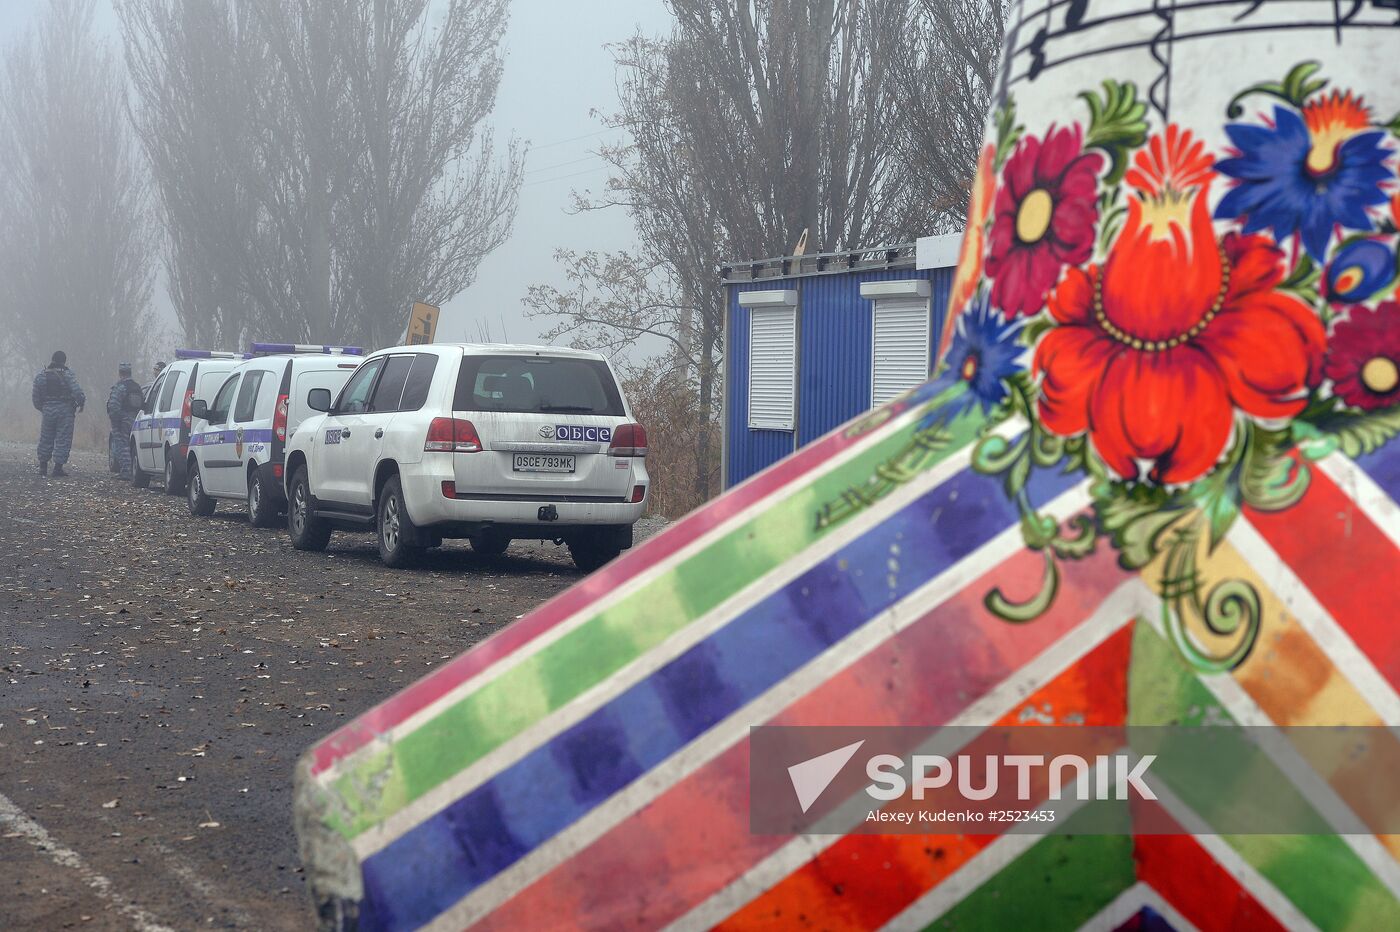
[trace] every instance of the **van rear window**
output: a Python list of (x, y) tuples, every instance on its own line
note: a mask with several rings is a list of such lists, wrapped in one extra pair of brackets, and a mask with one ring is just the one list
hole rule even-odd
[(514, 413), (624, 415), (621, 395), (607, 365), (603, 361), (565, 357), (525, 356), (464, 356), (460, 369), (454, 399), (454, 411), (497, 411)]
[[(180, 391), (180, 385), (185, 376), (184, 372), (177, 370), (167, 375), (159, 400), (157, 410), (163, 412), (171, 410), (175, 394)], [(183, 395), (180, 402), (183, 403)]]

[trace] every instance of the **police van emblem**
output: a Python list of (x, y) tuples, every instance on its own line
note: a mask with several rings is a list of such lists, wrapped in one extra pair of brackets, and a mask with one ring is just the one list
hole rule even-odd
[(235, 456), (241, 458), (243, 453), (243, 428), (239, 427), (235, 433)]
[(555, 428), (550, 425), (544, 425), (539, 428), (539, 433), (542, 438), (549, 439), (553, 438), (555, 433)]

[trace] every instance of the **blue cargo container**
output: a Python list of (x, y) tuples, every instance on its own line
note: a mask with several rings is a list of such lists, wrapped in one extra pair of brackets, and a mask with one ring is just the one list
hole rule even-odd
[(793, 257), (727, 264), (719, 270), (726, 287), (723, 472), (725, 487), (732, 486), (873, 406), (926, 379), (940, 340), (960, 235), (920, 239), (919, 243), (846, 253)]

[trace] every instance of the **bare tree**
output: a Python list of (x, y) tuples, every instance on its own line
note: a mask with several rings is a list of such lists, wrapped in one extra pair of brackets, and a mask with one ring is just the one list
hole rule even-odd
[(256, 80), (248, 59), (259, 53), (253, 24), (246, 8), (209, 0), (133, 0), (119, 4), (124, 31), (128, 65), (139, 103), (132, 107), (132, 118), (153, 171), (165, 236), (164, 269), (174, 311), (187, 339), (199, 346), (238, 346), (254, 331), (257, 310), (244, 285), (245, 260), (257, 230), (258, 206), (242, 177), (241, 154), (253, 130), (254, 116), (248, 82)]
[(1001, 53), (1009, 0), (919, 0), (909, 29), (904, 31), (897, 73), (901, 117), (898, 150), (909, 178), (902, 225), (921, 232), (951, 231), (963, 227), (971, 183), (982, 142)]
[(225, 339), (253, 330), (272, 338), (343, 340), (378, 345), (398, 339), (411, 300), (443, 303), (470, 285), (481, 259), (506, 238), (513, 220), (522, 164), (514, 144), (499, 161), (482, 124), (493, 108), (501, 70), (499, 47), (507, 19), (506, 0), (299, 0), (118, 0), (138, 95), (136, 116), (163, 195), (173, 283), (190, 283), (181, 320), (229, 319), (238, 325), (218, 331)]
[(503, 160), (496, 162), (492, 133), (480, 129), (494, 106), (503, 66), (499, 49), (507, 18), (507, 0), (454, 1), (444, 10), (440, 28), (428, 29), (429, 0), (373, 0), (372, 4), (343, 4), (339, 54), (349, 64), (350, 117), (357, 143), (347, 170), (347, 195), (339, 202), (336, 221), (344, 236), (346, 293), (337, 330), (354, 340), (375, 345), (398, 338), (406, 297), (440, 304), (469, 287), (482, 259), (507, 239), (515, 213), (524, 160), (514, 142), (509, 143)]
[(911, 0), (669, 0), (677, 23), (670, 37), (656, 41), (639, 35), (614, 48), (620, 106), (604, 123), (626, 132), (626, 143), (599, 150), (614, 170), (602, 197), (577, 199), (577, 209), (624, 209), (639, 233), (639, 250), (626, 255), (564, 254), (560, 260), (572, 264), (566, 288), (536, 287), (526, 299), (534, 314), (561, 320), (547, 335), (620, 351), (659, 337), (667, 346), (660, 368), (675, 375), (656, 384), (696, 392), (692, 488), (700, 501), (713, 490), (718, 390), (724, 319), (723, 292), (715, 270), (724, 259), (788, 254), (807, 230), (807, 252), (852, 248), (910, 235), (897, 225), (910, 198), (898, 150), (897, 61)]
[(148, 316), (154, 267), (147, 183), (138, 146), (131, 133), (123, 107), (124, 75), (117, 58), (93, 33), (94, 0), (52, 0), (34, 31), (7, 50), (0, 82), (0, 242), (0, 314), (7, 351), (32, 363), (63, 347), (75, 365), (98, 378), (139, 353)]
[[(889, 228), (890, 208), (899, 201), (903, 178), (894, 144), (899, 128), (895, 78), (902, 33), (908, 20), (909, 0), (722, 0), (670, 0), (678, 25), (666, 45), (665, 82), (683, 138), (693, 146), (706, 198), (723, 220), (731, 249), (744, 256), (787, 254), (806, 229), (809, 252), (866, 247), (895, 232)], [(640, 82), (652, 68), (629, 56), (620, 63)]]

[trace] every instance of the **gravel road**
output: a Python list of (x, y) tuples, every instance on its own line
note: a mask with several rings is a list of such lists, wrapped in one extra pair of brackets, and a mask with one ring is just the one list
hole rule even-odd
[(290, 820), (291, 774), (296, 757), (316, 739), (579, 579), (564, 547), (516, 543), (502, 559), (482, 559), (454, 541), (416, 571), (390, 571), (380, 565), (370, 536), (337, 534), (327, 554), (296, 553), (282, 531), (255, 531), (231, 502), (210, 519), (190, 519), (183, 498), (133, 489), (107, 474), (99, 456), (78, 453), (70, 479), (42, 480), (33, 472), (32, 447), (0, 443), (0, 786), (0, 929), (300, 929), (312, 926)]

